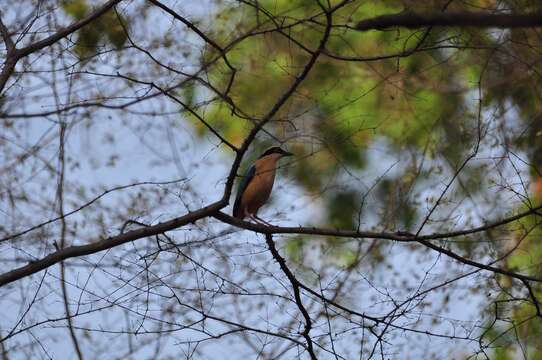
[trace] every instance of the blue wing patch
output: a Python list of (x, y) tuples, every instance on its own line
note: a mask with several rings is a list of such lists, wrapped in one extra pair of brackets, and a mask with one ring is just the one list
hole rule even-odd
[(245, 214), (241, 214), (240, 204), (242, 196), (248, 186), (250, 182), (254, 177), (256, 172), (256, 168), (253, 164), (248, 170), (245, 175), (241, 180), (239, 185), (233, 210), (233, 216), (237, 218), (241, 218)]

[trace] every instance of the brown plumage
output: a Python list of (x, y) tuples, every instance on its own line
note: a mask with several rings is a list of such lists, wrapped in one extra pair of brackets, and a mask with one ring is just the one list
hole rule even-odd
[(233, 216), (240, 219), (247, 217), (255, 221), (269, 225), (268, 223), (258, 217), (257, 213), (261, 206), (263, 206), (269, 198), (274, 182), (278, 160), (285, 156), (291, 156), (292, 154), (278, 147), (273, 147), (264, 152), (260, 157), (248, 171), (246, 176), (243, 179), (239, 188), (233, 210)]

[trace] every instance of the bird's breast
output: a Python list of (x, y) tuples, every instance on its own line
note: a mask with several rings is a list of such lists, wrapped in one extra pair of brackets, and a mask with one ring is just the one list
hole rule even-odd
[(255, 175), (254, 181), (253, 183), (255, 192), (255, 196), (259, 202), (263, 204), (269, 198), (271, 191), (273, 187), (275, 175), (274, 169), (272, 170), (267, 170), (259, 172), (257, 171)]
[(265, 159), (261, 159), (255, 164), (256, 168), (254, 177), (248, 186), (243, 196), (242, 202), (248, 209), (252, 213), (256, 212), (268, 199), (271, 193), (273, 187), (275, 176), (275, 171), (276, 161), (261, 161)]

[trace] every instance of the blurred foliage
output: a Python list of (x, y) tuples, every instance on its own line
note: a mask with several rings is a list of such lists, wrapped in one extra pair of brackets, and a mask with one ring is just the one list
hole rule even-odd
[[(487, 325), (489, 330), (484, 333), (483, 342), (493, 349), (493, 359), (510, 360), (518, 358), (518, 354), (524, 353), (522, 358), (536, 360), (542, 359), (542, 322), (536, 318), (537, 310), (531, 299), (531, 295), (522, 283), (505, 276), (499, 276), (497, 279), (501, 290), (496, 299), (496, 307), (492, 305), (487, 311), (489, 319), (494, 319), (496, 310), (499, 321), (490, 320)], [(511, 252), (502, 265), (503, 268), (535, 277), (542, 278), (542, 267), (539, 262), (542, 257), (542, 228), (540, 224), (541, 220), (539, 215), (526, 216), (517, 222), (521, 223), (509, 225), (508, 241), (502, 249), (504, 253)], [(538, 283), (531, 282), (530, 285), (534, 295), (539, 301), (542, 297), (542, 286)], [(512, 293), (518, 298), (523, 298), (529, 301), (511, 302), (509, 298)], [(538, 194), (529, 200), (540, 204), (542, 197)], [(523, 212), (529, 209), (528, 205), (517, 209), (517, 212)]]
[[(495, 352), (496, 358), (505, 360), (514, 359), (520, 350), (517, 346), (518, 339), (527, 353), (527, 359), (542, 360), (542, 321), (524, 321), (535, 316), (537, 311), (532, 302), (523, 302), (518, 305), (510, 308), (506, 308), (500, 316), (504, 318), (509, 317), (517, 322), (514, 329), (510, 323), (501, 324), (497, 329), (488, 333), (489, 338), (498, 336), (504, 330), (512, 328), (508, 335), (502, 337), (497, 345), (501, 345)], [(542, 229), (539, 216), (533, 215), (520, 220), (520, 230), (514, 228), (511, 233), (512, 241), (510, 247), (518, 247), (506, 261), (505, 265), (508, 269), (525, 273), (538, 278), (542, 277), (542, 267), (539, 262), (542, 257)], [(509, 292), (513, 290), (513, 285), (507, 277), (500, 280), (503, 290), (501, 297), (505, 299)], [(542, 286), (537, 283), (530, 283), (533, 293), (538, 299), (542, 299)], [(525, 298), (530, 299), (530, 294), (523, 288), (522, 293)], [(518, 210), (523, 211), (527, 210), (526, 206)], [(536, 200), (540, 202), (541, 198), (539, 196)]]
[[(326, 49), (329, 53), (343, 57), (383, 58), (372, 61), (342, 61), (323, 54), (308, 77), (266, 128), (296, 153), (296, 165), (289, 175), (310, 194), (318, 196), (324, 206), (326, 225), (343, 229), (354, 229), (363, 224), (378, 224), (380, 229), (415, 231), (429, 210), (419, 206), (423, 200), (423, 190), (430, 176), (452, 174), (471, 153), (481, 132), (491, 126), (501, 129), (506, 147), (525, 153), (531, 166), (535, 190), (542, 177), (536, 170), (542, 166), (541, 76), (542, 66), (538, 52), (542, 42), (537, 31), (532, 29), (507, 30), (462, 28), (396, 29), (360, 32), (349, 29), (359, 20), (406, 10), (419, 11), (507, 9), (511, 14), (542, 10), (542, 2), (529, 0), (477, 0), (469, 2), (443, 1), (385, 0), (350, 4), (333, 14), (334, 26)], [(216, 13), (210, 37), (224, 45), (256, 28), (270, 30), (236, 43), (227, 56), (237, 71), (229, 97), (251, 117), (262, 118), (292, 82), (308, 60), (309, 54), (297, 44), (315, 51), (322, 36), (325, 19), (315, 0), (261, 0), (258, 8), (227, 3)], [(240, 144), (253, 123), (237, 116), (225, 102), (214, 102), (205, 107), (206, 119), (234, 143)], [(394, 171), (381, 177), (373, 188), (360, 186), (356, 180), (371, 171), (368, 150), (383, 139), (401, 163)], [(455, 191), (460, 197), (488, 196), (487, 164), (471, 163), (463, 171), (463, 179)], [(519, 252), (507, 261), (510, 268), (532, 267), (533, 275), (542, 276), (540, 268), (535, 266), (542, 256), (539, 229), (524, 239)], [(208, 78), (216, 88), (225, 90), (232, 74), (223, 63), (209, 71)], [(296, 238), (287, 248), (293, 259), (301, 259), (308, 238)], [(537, 325), (527, 330), (534, 347), (540, 349), (541, 329)], [(340, 262), (348, 267), (353, 250), (343, 246), (337, 253)], [(479, 243), (470, 243), (466, 237), (456, 246), (470, 254), (480, 248)], [(361, 201), (370, 189), (377, 204), (369, 209), (360, 209)], [(258, 153), (273, 140), (263, 134), (256, 141), (254, 152)], [(208, 46), (201, 59), (204, 64), (219, 55), (217, 51)], [(423, 50), (404, 56), (387, 56), (418, 47)], [(187, 99), (195, 98), (204, 89), (192, 89)], [(488, 148), (502, 146), (498, 134)], [(327, 247), (337, 249), (336, 239), (328, 239)], [(206, 129), (194, 119), (194, 124), (203, 136)], [(512, 315), (518, 318), (528, 309), (520, 308)], [(494, 356), (505, 359), (508, 350), (502, 350)], [(283, 27), (283, 32), (272, 31), (277, 23)], [(479, 113), (484, 119), (485, 128), (478, 123)], [(370, 249), (377, 257), (379, 245)], [(367, 220), (368, 212), (377, 219)], [(538, 297), (542, 296), (540, 288), (535, 288)], [(313, 21), (298, 21), (312, 16)], [(521, 129), (518, 135), (509, 129)]]
[[(404, 57), (371, 62), (341, 61), (322, 55), (306, 81), (282, 109), (269, 127), (278, 139), (288, 139), (287, 144), (295, 149), (298, 159), (293, 177), (309, 192), (316, 192), (343, 168), (358, 172), (367, 170), (367, 149), (376, 139), (385, 138), (397, 152), (422, 152), (431, 159), (444, 159), (455, 167), (466, 157), (476, 140), (477, 102), (473, 100), (480, 79), (484, 73), (483, 92), (487, 107), (514, 101), (531, 115), (539, 107), (522, 97), (520, 89), (524, 86), (532, 88), (533, 84), (518, 84), (503, 62), (516, 66), (507, 55), (497, 56), (495, 48), (499, 47), (499, 55), (512, 51), (530, 52), (529, 48), (506, 49), (513, 46), (488, 31), (464, 29), (401, 30), (357, 32), (338, 26), (333, 29), (327, 48), (329, 52), (343, 56), (383, 56), (400, 52), (413, 47), (424, 38), (423, 46), (435, 48)], [(300, 23), (282, 32), (269, 32), (238, 42), (228, 54), (228, 59), (238, 71), (229, 95), (251, 117), (262, 117), (291, 83), (307, 61), (309, 55), (290, 39), (295, 39), (309, 49), (315, 49), (322, 35), (322, 26), (306, 23)], [(258, 25), (265, 30), (274, 28), (263, 11), (254, 17), (255, 7), (223, 6), (214, 20), (211, 37), (224, 45)], [(333, 15), (336, 22), (352, 25), (361, 19), (408, 9), (418, 11), (443, 8), (448, 1), (419, 2), (388, 0), (346, 6)], [(356, 187), (323, 193), (322, 197), (327, 205), (329, 224), (350, 228), (357, 226), (355, 202), (368, 190)], [(233, 113), (225, 103), (215, 102), (205, 108), (206, 119), (234, 143), (240, 144), (252, 124)], [(286, 28), (300, 19), (322, 13), (315, 1), (260, 1), (258, 5)], [(412, 200), (407, 193), (401, 200), (401, 211), (382, 211), (381, 218), (393, 228), (409, 230), (419, 221), (419, 216), (411, 205)], [(218, 88), (225, 89), (230, 79), (228, 68), (223, 64), (209, 72), (209, 79)], [(400, 183), (407, 179), (410, 188), (424, 181), (423, 174), (413, 174), (414, 160), (394, 181)], [(489, 1), (478, 1), (468, 5), (452, 2), (448, 9), (458, 10), (496, 5)], [(388, 182), (382, 181), (375, 189), (387, 197), (392, 188)], [(208, 61), (217, 55), (217, 51), (208, 46), (201, 62)], [(262, 137), (256, 145), (258, 152), (270, 140)], [(489, 49), (473, 51), (453, 49), (462, 46)], [(467, 190), (475, 193), (481, 184), (470, 183)], [(538, 42), (529, 31), (524, 31), (523, 36)], [(194, 121), (201, 134), (207, 133), (202, 125)], [(474, 176), (480, 175), (483, 169), (470, 169)], [(326, 19), (320, 15), (314, 20), (321, 25)], [(314, 138), (320, 145), (314, 150)], [(509, 6), (520, 6), (516, 1)]]
[[(101, 42), (106, 42), (112, 45), (117, 49), (121, 48), (127, 40), (127, 36), (119, 20), (126, 24), (126, 20), (119, 14), (118, 16), (114, 11), (109, 11), (103, 15), (89, 25), (82, 28), (77, 32), (77, 38), (75, 48), (75, 53), (81, 58), (85, 58), (95, 53), (98, 49)], [(81, 20), (92, 11), (92, 2), (89, 3), (87, 0), (66, 0), (62, 2), (62, 7), (66, 14), (67, 14), (76, 21)]]

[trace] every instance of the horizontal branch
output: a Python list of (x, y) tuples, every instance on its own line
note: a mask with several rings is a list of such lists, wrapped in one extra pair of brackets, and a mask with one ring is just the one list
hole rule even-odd
[[(375, 232), (348, 230), (300, 227), (290, 227), (268, 226), (246, 222), (232, 217), (217, 210), (212, 216), (226, 223), (263, 234), (303, 234), (310, 235), (331, 236), (357, 239), (366, 238), (392, 240), (402, 242), (416, 242), (467, 265), (492, 272), (512, 277), (521, 281), (530, 281), (542, 283), (542, 278), (533, 277), (528, 275), (521, 274), (471, 260), (436, 244), (426, 239), (442, 239), (447, 237), (446, 234), (435, 234), (428, 236), (417, 236), (413, 234), (400, 232)], [(480, 228), (479, 232), (487, 231), (490, 228), (486, 226)], [(506, 223), (506, 221), (498, 221), (496, 226)], [(466, 232), (472, 234), (472, 230)]]
[(531, 215), (536, 215), (541, 216), (542, 204), (518, 214), (477, 227), (443, 233), (436, 233), (425, 235), (418, 235), (416, 238), (414, 234), (403, 232), (377, 232), (331, 229), (311, 227), (279, 227), (275, 226), (269, 227), (239, 220), (221, 212), (217, 212), (212, 216), (223, 222), (257, 232), (263, 233), (282, 234), (302, 234), (328, 236), (334, 236), (348, 238), (374, 238), (392, 240), (402, 242), (410, 241), (414, 238), (424, 241), (431, 240), (437, 240), (470, 235), (487, 231), (498, 227), (503, 226)]
[(426, 13), (403, 12), (395, 14), (384, 15), (360, 21), (355, 27), (356, 30), (364, 31), (369, 30), (380, 30), (393, 27), (418, 28), (430, 26), (440, 26), (449, 27), (453, 26), (462, 27), (493, 28), (521, 28), (542, 27), (542, 13), (524, 14), (495, 14), (483, 12), (444, 12)]
[(378, 232), (362, 231), (335, 229), (311, 227), (291, 227), (269, 226), (249, 222), (237, 219), (223, 212), (218, 211), (211, 216), (225, 223), (245, 229), (264, 234), (293, 234), (304, 235), (333, 236), (345, 238), (366, 238), (391, 240), (403, 242), (410, 242), (414, 234), (407, 234), (392, 232)]
[(180, 227), (206, 217), (213, 217), (225, 223), (263, 234), (299, 234), (325, 236), (333, 236), (347, 238), (362, 238), (383, 239), (404, 242), (416, 242), (465, 264), (496, 273), (512, 277), (522, 281), (542, 282), (542, 279), (521, 274), (473, 261), (429, 241), (435, 239), (441, 239), (479, 233), (507, 224), (532, 214), (537, 214), (542, 205), (522, 213), (481, 227), (455, 232), (417, 236), (413, 234), (400, 232), (376, 232), (330, 229), (311, 227), (289, 227), (267, 226), (246, 222), (232, 217), (220, 211), (227, 205), (227, 200), (221, 200), (180, 217), (154, 225), (137, 229), (85, 245), (71, 246), (54, 252), (43, 258), (0, 275), (0, 287), (45, 269), (66, 259), (93, 254), (105, 250), (133, 241), (166, 232)]

